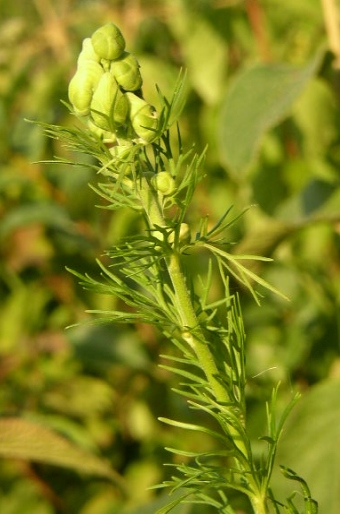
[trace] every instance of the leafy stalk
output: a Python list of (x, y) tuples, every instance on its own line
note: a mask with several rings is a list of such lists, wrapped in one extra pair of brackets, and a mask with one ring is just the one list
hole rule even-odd
[[(47, 135), (60, 140), (73, 152), (86, 153), (94, 158), (90, 165), (105, 180), (92, 187), (107, 204), (106, 208), (112, 210), (127, 207), (142, 215), (145, 223), (145, 232), (127, 238), (106, 253), (110, 261), (109, 267), (99, 263), (101, 279), (95, 278), (72, 271), (86, 288), (118, 297), (128, 310), (94, 311), (97, 323), (103, 320), (119, 323), (142, 321), (156, 326), (177, 346), (177, 355), (162, 357), (169, 363), (161, 366), (178, 375), (182, 381), (176, 391), (187, 399), (189, 408), (207, 414), (213, 427), (161, 418), (163, 422), (182, 430), (205, 433), (214, 441), (216, 448), (208, 452), (197, 452), (168, 448), (169, 452), (184, 457), (186, 462), (175, 466), (177, 475), (157, 487), (182, 493), (158, 512), (165, 514), (181, 503), (203, 504), (225, 514), (234, 514), (231, 498), (233, 492), (247, 496), (254, 514), (268, 514), (270, 501), (277, 511), (296, 513), (291, 497), (285, 506), (276, 502), (269, 486), (278, 442), (284, 421), (295, 401), (288, 407), (277, 423), (275, 416), (276, 389), (267, 408), (268, 435), (263, 438), (269, 448), (260, 464), (254, 459), (247, 429), (245, 390), (246, 384), (245, 335), (239, 297), (228, 290), (231, 275), (248, 289), (259, 304), (258, 286), (280, 295), (272, 286), (247, 268), (242, 262), (252, 259), (269, 260), (259, 256), (235, 255), (228, 250), (227, 230), (237, 219), (230, 219), (230, 207), (212, 229), (208, 229), (208, 218), (199, 219), (199, 229), (193, 238), (193, 228), (186, 223), (186, 215), (197, 185), (204, 175), (204, 155), (183, 149), (179, 127), (175, 124), (184, 104), (184, 78), (181, 72), (170, 101), (159, 92), (160, 109), (156, 118), (153, 109), (143, 100), (141, 92), (125, 91), (118, 83), (119, 97), (104, 100), (111, 108), (100, 117), (99, 109), (92, 109), (90, 97), (84, 109), (83, 90), (75, 88), (85, 72), (80, 69), (73, 82), (70, 109), (82, 120), (83, 126), (72, 128), (42, 125)], [(205, 278), (197, 277), (185, 268), (186, 254), (201, 251), (209, 252), (211, 256)], [(317, 512), (306, 483), (290, 471), (283, 470), (288, 478), (299, 481), (306, 499), (306, 513)], [(117, 127), (117, 104), (125, 95), (131, 105), (128, 118)], [(211, 301), (211, 288), (217, 276), (223, 288), (222, 298)], [(96, 121), (106, 120), (108, 128), (104, 130), (102, 125), (92, 128)], [(99, 76), (106, 75), (108, 65), (105, 57), (105, 70), (99, 70)], [(195, 287), (196, 282), (200, 283), (203, 293), (199, 295)], [(115, 71), (115, 57), (110, 64)], [(109, 34), (116, 30), (109, 26)]]

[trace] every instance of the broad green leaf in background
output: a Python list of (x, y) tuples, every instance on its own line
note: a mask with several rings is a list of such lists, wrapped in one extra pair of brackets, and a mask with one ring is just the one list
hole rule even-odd
[[(284, 434), (280, 443), (276, 463), (291, 468), (306, 480), (311, 489), (312, 496), (319, 502), (320, 514), (337, 514), (340, 510), (340, 407), (339, 399), (340, 395), (340, 380), (338, 378), (328, 380), (315, 386), (303, 397), (292, 412), (285, 426)], [(291, 482), (283, 480), (279, 473), (274, 473), (273, 492), (283, 499), (291, 494)]]
[(25, 419), (17, 418), (2, 418), (0, 421), (0, 457), (5, 458), (30, 460), (72, 469), (77, 472), (82, 473), (100, 476), (106, 478), (120, 481), (120, 479), (106, 461), (78, 447), (70, 441), (44, 426)]
[(263, 135), (268, 130), (288, 115), (293, 103), (317, 71), (321, 62), (322, 53), (318, 53), (314, 58), (303, 67), (298, 67), (285, 64), (260, 64), (242, 72), (235, 80), (227, 91), (222, 105), (219, 129), (219, 146), (221, 157), (225, 164), (235, 173), (243, 172), (251, 163), (258, 149)]
[[(309, 83), (301, 96), (295, 104), (292, 111), (294, 116), (294, 120), (303, 134), (302, 142), (304, 153), (304, 157), (310, 161), (314, 161), (319, 158), (323, 158), (326, 152), (329, 154), (330, 146), (336, 144), (338, 133), (338, 128), (337, 124), (338, 116), (338, 108), (335, 95), (326, 82), (319, 77)], [(330, 179), (334, 178), (335, 173), (324, 172), (323, 176)]]
[(301, 191), (290, 197), (279, 205), (276, 211), (276, 218), (289, 222), (305, 222), (313, 216), (317, 216), (328, 220), (332, 223), (332, 218), (339, 218), (339, 204), (335, 205), (335, 209), (328, 206), (333, 203), (332, 198), (334, 195), (338, 200), (338, 192), (334, 186), (328, 182), (316, 179), (311, 179)]

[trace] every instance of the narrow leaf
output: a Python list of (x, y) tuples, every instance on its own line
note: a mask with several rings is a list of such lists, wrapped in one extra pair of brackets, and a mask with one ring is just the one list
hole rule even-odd
[(156, 514), (165, 514), (169, 513), (172, 509), (178, 505), (189, 496), (193, 493), (190, 492), (186, 494), (181, 496), (162, 508), (157, 510)]
[(226, 441), (225, 440), (224, 436), (215, 431), (214, 431), (202, 426), (188, 423), (181, 422), (173, 420), (167, 418), (159, 417), (158, 420), (169, 425), (188, 430), (200, 432), (207, 434), (215, 438), (218, 438), (224, 441)]

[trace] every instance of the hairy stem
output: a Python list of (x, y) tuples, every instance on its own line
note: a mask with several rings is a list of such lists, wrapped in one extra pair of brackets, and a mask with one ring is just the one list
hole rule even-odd
[[(180, 322), (183, 329), (182, 335), (185, 340), (194, 350), (199, 360), (206, 375), (208, 381), (215, 395), (217, 401), (223, 404), (230, 403), (230, 399), (226, 390), (218, 380), (219, 372), (215, 363), (197, 319), (195, 311), (191, 301), (188, 289), (186, 285), (180, 262), (180, 255), (175, 249), (168, 258), (167, 263), (168, 272), (176, 295), (176, 305), (180, 318)], [(161, 208), (155, 196), (148, 186), (147, 180), (143, 178), (140, 196), (151, 229), (160, 226), (166, 226), (166, 222), (163, 215)]]
[[(182, 334), (183, 339), (193, 348), (197, 356), (208, 381), (214, 393), (217, 402), (223, 405), (230, 403), (230, 399), (227, 390), (218, 380), (219, 372), (213, 357), (210, 351), (209, 346), (205, 340), (203, 332), (199, 325), (190, 297), (183, 273), (181, 269), (180, 256), (178, 253), (174, 252), (168, 260), (168, 270), (176, 295), (176, 302), (184, 330)], [(229, 432), (233, 439), (234, 443), (238, 449), (246, 458), (246, 462), (249, 466), (242, 463), (237, 459), (236, 465), (247, 474), (247, 480), (250, 484), (253, 490), (250, 500), (255, 514), (268, 514), (266, 497), (261, 493), (261, 489), (256, 479), (252, 474), (251, 463), (251, 456), (249, 455), (244, 441), (236, 429), (230, 424)]]
[(176, 304), (181, 320), (181, 324), (183, 328), (182, 337), (194, 350), (198, 358), (215, 395), (217, 401), (224, 404), (230, 403), (230, 399), (226, 390), (217, 378), (219, 376), (219, 372), (217, 368), (212, 355), (207, 344), (202, 330), (199, 325), (189, 294), (181, 267), (180, 258), (180, 254), (174, 251), (169, 258), (167, 262), (169, 275), (176, 294)]
[[(182, 268), (180, 252), (174, 248), (166, 258), (166, 263), (169, 275), (175, 294), (175, 304), (179, 317), (179, 321), (182, 328), (182, 337), (194, 351), (198, 359), (217, 402), (221, 405), (230, 405), (232, 402), (227, 389), (218, 379), (220, 373), (209, 347), (193, 306)], [(261, 492), (261, 488), (257, 481), (251, 464), (252, 458), (248, 450), (246, 443), (237, 429), (230, 425), (228, 429), (235, 445), (244, 458), (235, 458), (237, 467), (243, 472), (253, 492), (250, 498), (255, 514), (267, 514), (266, 500)], [(147, 179), (143, 178), (139, 195), (151, 230), (167, 226), (157, 194), (150, 189)]]

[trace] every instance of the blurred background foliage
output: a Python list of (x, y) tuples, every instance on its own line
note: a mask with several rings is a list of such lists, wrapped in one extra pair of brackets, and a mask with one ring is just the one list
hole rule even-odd
[[(89, 0), (33, 0), (29, 2), (0, 0), (0, 428), (0, 513), (71, 514), (153, 513), (168, 499), (147, 488), (165, 478), (170, 471), (162, 465), (169, 457), (163, 446), (209, 447), (207, 436), (180, 433), (157, 422), (157, 416), (191, 419), (184, 401), (169, 390), (177, 379), (158, 367), (159, 354), (171, 350), (151, 326), (90, 326), (86, 309), (110, 309), (116, 300), (83, 291), (64, 267), (98, 274), (95, 260), (119, 238), (134, 231), (137, 221), (130, 212), (111, 213), (93, 206), (101, 202), (87, 185), (96, 180), (88, 168), (36, 163), (56, 155), (70, 157), (57, 141), (47, 140), (39, 126), (24, 121), (28, 119), (69, 126), (74, 121), (59, 100), (67, 98), (67, 84), (74, 71), (82, 39), (110, 20), (122, 29), (129, 50), (136, 53), (142, 66), (145, 98), (157, 104), (155, 82), (168, 95), (181, 67), (188, 70), (187, 103), (180, 123), (184, 143), (201, 149), (208, 143), (205, 181), (200, 184), (190, 215), (190, 223), (207, 214), (213, 224), (231, 204), (235, 215), (252, 206), (229, 233), (236, 252), (262, 254), (275, 260), (255, 270), (291, 298), (289, 302), (266, 295), (260, 308), (241, 290), (247, 337), (249, 425), (253, 434), (255, 453), (263, 448), (257, 437), (265, 433), (265, 402), (279, 380), (282, 405), (296, 388), (305, 393), (288, 424), (278, 460), (306, 477), (323, 513), (334, 514), (340, 509), (340, 418), (339, 403), (340, 259), (340, 87), (338, 62), (330, 50), (321, 0)], [(188, 506), (177, 508), (176, 513), (201, 512)], [(281, 482), (275, 477), (275, 488), (280, 494)], [(79, 326), (65, 331), (66, 326), (80, 322)]]

